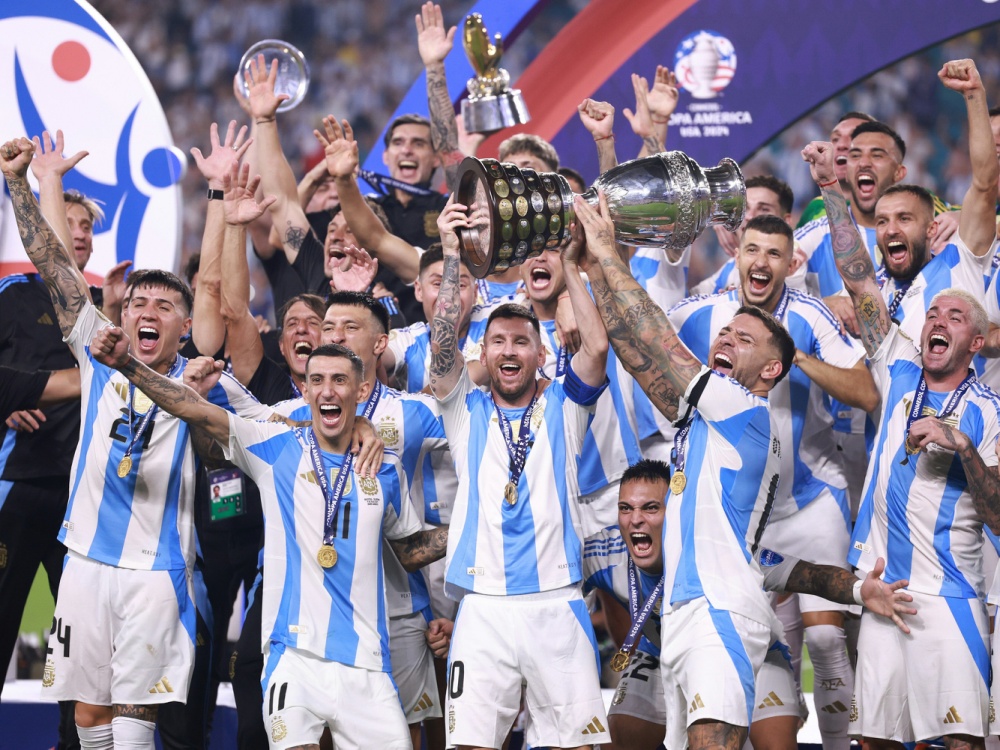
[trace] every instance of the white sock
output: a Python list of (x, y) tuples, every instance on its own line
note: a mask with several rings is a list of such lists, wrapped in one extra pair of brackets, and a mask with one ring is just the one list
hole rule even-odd
[(114, 750), (114, 743), (111, 724), (104, 724), (91, 727), (81, 727), (77, 724), (77, 733), (79, 738), (81, 750)]
[(849, 712), (854, 686), (854, 674), (846, 651), (846, 636), (843, 628), (826, 624), (805, 628), (805, 640), (814, 668), (814, 699), (824, 750), (849, 750), (850, 742), (848, 735)]
[(154, 737), (155, 723), (122, 716), (113, 718), (112, 725), (115, 750), (154, 750)]
[(788, 647), (796, 682), (800, 684), (800, 674), (803, 634), (803, 626), (799, 609), (797, 596), (793, 595), (784, 601), (776, 604), (774, 608), (776, 614), (783, 627), (785, 636), (784, 642)]

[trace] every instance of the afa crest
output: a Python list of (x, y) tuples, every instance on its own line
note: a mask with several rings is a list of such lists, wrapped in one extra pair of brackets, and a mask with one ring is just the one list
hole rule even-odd
[(400, 433), (393, 419), (388, 417), (380, 422), (377, 429), (379, 438), (388, 446), (393, 446), (397, 445), (400, 437)]
[(362, 492), (367, 495), (376, 495), (378, 492), (378, 483), (376, 479), (369, 477), (359, 477), (358, 482)]
[(287, 736), (287, 726), (282, 718), (282, 717), (275, 715), (272, 719), (271, 732), (272, 740), (275, 742), (279, 742)]

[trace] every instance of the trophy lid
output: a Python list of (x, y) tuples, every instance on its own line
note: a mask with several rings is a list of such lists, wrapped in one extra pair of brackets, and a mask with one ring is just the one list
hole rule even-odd
[(310, 80), (310, 70), (304, 54), (293, 45), (285, 41), (276, 39), (265, 39), (254, 44), (244, 54), (239, 65), (240, 87), (244, 97), (249, 99), (249, 87), (243, 74), (249, 69), (250, 62), (262, 53), (268, 65), (274, 58), (279, 60), (277, 79), (275, 85), (275, 94), (287, 94), (290, 98), (282, 102), (278, 109), (279, 113), (291, 110), (300, 104), (306, 96)]

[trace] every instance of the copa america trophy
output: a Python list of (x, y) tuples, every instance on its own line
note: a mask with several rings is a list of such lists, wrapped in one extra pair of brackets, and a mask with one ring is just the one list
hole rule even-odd
[(530, 118), (520, 91), (510, 88), (509, 72), (499, 66), (503, 51), (501, 35), (497, 32), (492, 43), (480, 13), (472, 13), (464, 19), (463, 44), (470, 63), (476, 75), (467, 81), (468, 98), (463, 100), (461, 108), (464, 126), (467, 132), (490, 133), (501, 129), (528, 122)]
[[(632, 246), (680, 249), (689, 246), (708, 225), (721, 225), (733, 232), (742, 224), (746, 200), (745, 182), (736, 161), (726, 158), (713, 168), (703, 168), (681, 151), (671, 151), (623, 163), (603, 174), (582, 196), (591, 206), (597, 206), (599, 188), (605, 192), (618, 243)], [(457, 202), (470, 207), (471, 228), (461, 230), (459, 236), (463, 252), (477, 278), (503, 271), (541, 253), (545, 248), (558, 246), (568, 234), (568, 227), (575, 219), (574, 196), (565, 178), (557, 173), (541, 173), (492, 160), (467, 157), (460, 166)]]
[(244, 98), (249, 98), (249, 88), (244, 75), (249, 69), (251, 60), (255, 60), (262, 53), (268, 66), (274, 58), (279, 61), (274, 94), (286, 94), (290, 97), (279, 105), (278, 111), (283, 112), (293, 109), (301, 103), (306, 96), (310, 80), (310, 70), (304, 54), (294, 46), (282, 40), (266, 39), (253, 44), (244, 54), (241, 60), (238, 75), (240, 85)]

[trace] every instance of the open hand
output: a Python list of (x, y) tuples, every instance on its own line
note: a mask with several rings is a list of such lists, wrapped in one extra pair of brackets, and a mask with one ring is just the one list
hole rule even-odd
[(64, 138), (62, 130), (57, 130), (54, 145), (48, 131), (43, 131), (41, 139), (37, 136), (32, 139), (35, 149), (35, 155), (30, 167), (36, 179), (40, 182), (48, 178), (61, 178), (78, 163), (88, 155), (88, 151), (80, 151), (70, 157), (63, 157), (64, 143)]

